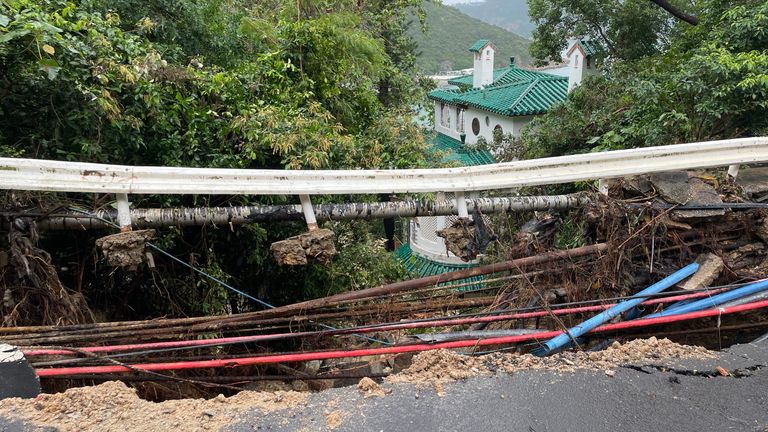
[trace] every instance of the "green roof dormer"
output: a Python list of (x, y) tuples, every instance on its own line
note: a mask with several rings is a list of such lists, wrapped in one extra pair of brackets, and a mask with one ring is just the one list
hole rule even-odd
[(469, 49), (470, 52), (478, 53), (481, 50), (487, 45), (491, 42), (489, 40), (481, 39), (474, 43)]

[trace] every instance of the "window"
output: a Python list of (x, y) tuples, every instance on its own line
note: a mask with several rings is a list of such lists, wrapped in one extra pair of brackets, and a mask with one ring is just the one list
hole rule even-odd
[(479, 135), (480, 131), (480, 123), (479, 119), (475, 117), (472, 121), (472, 131), (475, 136)]
[(591, 59), (590, 57), (586, 57), (586, 67), (588, 70), (591, 66)]
[(444, 127), (449, 128), (451, 127), (451, 113), (450, 106), (446, 105), (445, 103), (441, 103), (440, 124), (440, 125)]
[(490, 121), (489, 116), (486, 116), (485, 119), (485, 123), (488, 128), (490, 125)]
[(578, 54), (577, 56), (574, 56), (574, 66), (572, 67), (577, 68), (578, 68), (579, 60)]
[(464, 110), (460, 108), (457, 107), (456, 112), (456, 120), (457, 118), (455, 130), (459, 133), (463, 133), (464, 131)]

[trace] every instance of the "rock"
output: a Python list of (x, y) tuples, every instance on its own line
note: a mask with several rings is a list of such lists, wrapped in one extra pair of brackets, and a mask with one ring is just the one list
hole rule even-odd
[(326, 264), (330, 262), (337, 252), (335, 248), (335, 233), (328, 229), (317, 229), (305, 233), (298, 236), (301, 246), (305, 249), (307, 257), (313, 258), (319, 262)]
[(282, 265), (306, 265), (309, 259), (313, 259), (319, 262), (326, 264), (330, 262), (337, 252), (335, 248), (335, 235), (332, 230), (324, 229), (317, 229), (280, 241), (273, 243), (270, 248), (276, 261)]
[(270, 249), (276, 261), (281, 265), (305, 265), (308, 263), (306, 253), (300, 242), (295, 238), (288, 239), (272, 243)]
[(113, 266), (126, 267), (130, 269), (135, 269), (137, 265), (144, 261), (146, 244), (155, 234), (155, 230), (152, 229), (123, 232), (103, 237), (96, 240), (96, 246), (100, 248), (105, 256), (109, 265)]
[(698, 271), (681, 285), (681, 289), (693, 290), (709, 286), (717, 278), (724, 267), (724, 261), (718, 256), (712, 253), (708, 253), (701, 256), (696, 261), (701, 265)]

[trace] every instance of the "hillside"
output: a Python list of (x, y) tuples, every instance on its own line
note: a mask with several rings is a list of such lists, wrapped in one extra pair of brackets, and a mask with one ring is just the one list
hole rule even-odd
[(531, 37), (532, 32), (535, 28), (528, 15), (528, 6), (526, 0), (486, 0), (479, 2), (467, 2), (457, 3), (453, 6), (465, 14), (491, 24), (496, 25), (507, 30), (526, 37)]
[(423, 34), (415, 24), (410, 32), (418, 44), (418, 51), (417, 68), (426, 73), (434, 73), (440, 71), (460, 69), (472, 67), (472, 57), (467, 50), (477, 39), (489, 39), (497, 46), (496, 60), (497, 67), (508, 65), (510, 56), (515, 56), (519, 64), (528, 64), (530, 57), (528, 53), (529, 40), (496, 26), (488, 24), (464, 14), (455, 8), (425, 1), (427, 31)]

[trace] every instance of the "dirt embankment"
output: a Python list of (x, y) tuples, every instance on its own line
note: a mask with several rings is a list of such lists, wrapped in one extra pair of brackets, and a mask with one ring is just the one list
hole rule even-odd
[[(44, 394), (35, 399), (8, 399), (0, 401), (0, 415), (25, 420), (40, 426), (54, 426), (63, 431), (128, 431), (145, 432), (182, 430), (187, 431), (204, 431), (219, 430), (221, 426), (237, 422), (243, 412), (257, 410), (265, 413), (292, 408), (306, 403), (308, 393), (289, 391), (259, 392), (245, 391), (228, 398), (221, 395), (210, 400), (198, 399), (171, 400), (158, 403), (141, 400), (134, 390), (119, 382), (108, 382), (97, 386), (71, 389), (59, 394)], [(624, 344), (615, 343), (601, 352), (568, 352), (544, 358), (525, 355), (497, 353), (474, 357), (446, 350), (428, 351), (415, 356), (410, 367), (386, 379), (388, 383), (414, 383), (418, 385), (432, 385), (440, 395), (445, 391), (441, 383), (497, 373), (510, 373), (532, 369), (543, 369), (567, 373), (582, 368), (608, 371), (623, 363), (658, 362), (675, 358), (715, 358), (717, 353), (698, 347), (680, 345), (665, 339), (650, 338), (628, 342)], [(357, 388), (362, 397), (385, 397), (394, 390), (386, 385), (382, 387), (371, 379), (363, 378)], [(326, 415), (328, 429), (334, 429), (341, 420), (338, 412), (330, 410)]]

